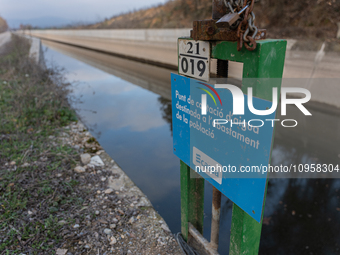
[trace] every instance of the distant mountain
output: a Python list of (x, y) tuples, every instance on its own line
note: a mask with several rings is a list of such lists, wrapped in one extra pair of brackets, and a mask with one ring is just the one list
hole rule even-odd
[(56, 17), (38, 17), (40, 18), (24, 19), (14, 19), (8, 18), (7, 21), (9, 27), (15, 29), (20, 27), (20, 24), (29, 25), (33, 27), (47, 28), (50, 27), (58, 27), (68, 25), (72, 23), (74, 23), (74, 21)]

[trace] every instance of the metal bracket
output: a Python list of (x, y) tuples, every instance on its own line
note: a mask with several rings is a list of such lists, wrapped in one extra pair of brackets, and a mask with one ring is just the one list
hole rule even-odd
[[(238, 41), (237, 31), (231, 29), (227, 23), (216, 23), (219, 19), (223, 17), (227, 12), (227, 8), (225, 5), (224, 0), (212, 0), (212, 19), (206, 20), (198, 20), (193, 22), (193, 30), (191, 30), (191, 37), (195, 40), (205, 40), (212, 41), (210, 40), (223, 41)], [(260, 29), (255, 37), (255, 40), (266, 39), (266, 29)]]
[[(216, 24), (217, 20), (211, 19), (209, 20), (202, 20), (194, 21), (193, 24), (193, 30), (191, 30), (191, 35), (189, 36), (195, 40), (205, 40), (212, 41), (210, 40), (223, 41), (236, 41), (238, 40), (237, 31), (235, 30), (231, 30), (228, 24), (226, 23), (222, 23)], [(259, 29), (257, 35), (255, 36), (255, 40), (266, 39), (266, 30), (264, 29)]]

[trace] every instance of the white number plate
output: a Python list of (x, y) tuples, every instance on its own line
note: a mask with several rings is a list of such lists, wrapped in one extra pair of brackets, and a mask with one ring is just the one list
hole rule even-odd
[(197, 41), (191, 40), (179, 39), (178, 43), (178, 47), (179, 47), (178, 51), (179, 57), (178, 55), (179, 74), (180, 74), (208, 81), (210, 76), (210, 43), (206, 41)]

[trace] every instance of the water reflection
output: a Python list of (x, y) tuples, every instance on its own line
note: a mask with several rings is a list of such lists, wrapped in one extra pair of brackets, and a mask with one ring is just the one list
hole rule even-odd
[[(47, 58), (52, 59), (69, 70), (68, 79), (82, 81), (82, 85), (75, 88), (74, 94), (82, 95), (83, 104), (77, 106), (86, 124), (92, 126), (93, 130), (102, 134), (96, 137), (104, 148), (121, 166), (150, 199), (155, 207), (165, 219), (173, 232), (180, 232), (180, 205), (179, 160), (172, 154), (172, 142), (170, 78), (170, 70), (121, 59), (101, 53), (48, 42)], [(269, 179), (260, 250), (260, 254), (339, 254), (340, 236), (339, 228), (340, 220), (339, 179)], [(293, 109), (288, 109), (289, 118), (298, 119), (301, 123), (297, 129), (290, 130), (277, 126), (272, 157), (272, 164), (327, 163), (339, 164), (340, 145), (340, 122), (338, 116), (322, 109), (313, 108), (313, 118), (306, 119)], [(229, 240), (232, 203), (223, 196), (220, 241), (220, 254), (227, 254), (229, 249)], [(210, 232), (212, 186), (206, 182), (205, 201), (204, 236), (209, 240)]]
[[(46, 54), (47, 59), (51, 60), (63, 66), (68, 72), (66, 78), (71, 81), (76, 80), (80, 82), (74, 89), (74, 95), (82, 95), (82, 104), (77, 105), (78, 113), (86, 125), (92, 127), (95, 136), (103, 147), (116, 161), (149, 198), (156, 208), (168, 222), (173, 222), (169, 225), (173, 231), (179, 231), (180, 223), (177, 218), (180, 212), (178, 204), (180, 197), (180, 191), (178, 187), (179, 173), (179, 162), (172, 152), (172, 139), (168, 123), (164, 120), (160, 111), (161, 104), (158, 100), (159, 95), (135, 85), (131, 81), (138, 81), (138, 85), (142, 85), (148, 88), (154, 88), (152, 80), (138, 80), (124, 72), (116, 72), (117, 76), (112, 75), (92, 67), (85, 63), (55, 51), (50, 48)], [(115, 58), (111, 64), (122, 65), (120, 59)], [(140, 69), (136, 68), (136, 74), (143, 78), (139, 73)], [(128, 82), (120, 77), (129, 77)], [(159, 74), (163, 70), (159, 70), (154, 74)], [(170, 211), (168, 205), (173, 205)]]
[[(288, 180), (280, 179), (270, 180), (270, 184), (268, 188), (268, 195), (260, 249), (260, 254), (339, 254), (340, 236), (339, 229), (340, 225), (339, 190), (340, 185), (339, 180), (333, 179), (290, 179)], [(281, 193), (278, 197), (274, 193), (281, 189)]]
[(159, 97), (158, 100), (161, 105), (160, 110), (162, 114), (163, 119), (169, 124), (169, 126), (171, 133), (171, 137), (173, 132), (172, 127), (172, 107), (171, 100), (161, 97)]

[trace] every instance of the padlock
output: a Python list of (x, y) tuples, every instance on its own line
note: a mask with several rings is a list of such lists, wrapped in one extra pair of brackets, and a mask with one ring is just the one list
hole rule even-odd
[(217, 23), (225, 22), (229, 24), (229, 26), (230, 26), (236, 22), (240, 17), (240, 16), (249, 6), (250, 5), (246, 5), (244, 8), (237, 13), (229, 13), (225, 15), (216, 22)]

